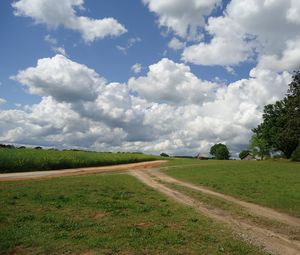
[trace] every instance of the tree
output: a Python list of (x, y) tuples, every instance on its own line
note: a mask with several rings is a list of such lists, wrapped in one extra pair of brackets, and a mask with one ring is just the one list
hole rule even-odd
[(165, 153), (161, 153), (160, 156), (163, 157), (169, 157), (169, 155)]
[(250, 153), (250, 150), (244, 150), (240, 152), (239, 157), (241, 159), (242, 159)]
[(291, 157), (292, 160), (295, 161), (299, 161), (300, 163), (300, 144), (295, 151), (293, 153)]
[(249, 148), (252, 153), (253, 156), (255, 157), (259, 156), (262, 161), (266, 156), (270, 156), (270, 148), (268, 144), (264, 139), (265, 138), (260, 137), (256, 134), (254, 134), (251, 139)]
[(214, 159), (223, 160), (228, 160), (230, 156), (230, 155), (229, 151), (226, 145), (222, 144), (216, 144), (212, 146), (210, 150), (210, 154), (216, 158)]
[(276, 150), (282, 151), (287, 158), (290, 158), (293, 152), (297, 147), (299, 143), (300, 139), (300, 72), (296, 72), (293, 77), (293, 81), (289, 85), (289, 89), (287, 94), (284, 99), (273, 104), (266, 105), (264, 109), (263, 122), (256, 128), (252, 130), (260, 140), (261, 139), (266, 143), (269, 148)]

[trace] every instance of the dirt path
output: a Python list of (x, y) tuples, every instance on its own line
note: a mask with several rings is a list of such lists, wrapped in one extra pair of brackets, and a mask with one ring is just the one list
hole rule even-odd
[(157, 178), (162, 181), (169, 183), (177, 184), (200, 192), (220, 198), (225, 200), (239, 205), (245, 208), (250, 212), (259, 216), (265, 217), (269, 219), (273, 220), (293, 226), (300, 227), (300, 219), (274, 210), (270, 208), (268, 208), (255, 204), (248, 202), (243, 201), (238, 199), (231, 196), (216, 192), (199, 185), (196, 185), (176, 179), (169, 176), (157, 170), (153, 170), (155, 171), (151, 171), (151, 175), (155, 176)]
[[(152, 188), (181, 203), (194, 208), (194, 209), (215, 220), (226, 224), (230, 226), (243, 239), (256, 245), (263, 246), (267, 251), (275, 254), (290, 255), (295, 255), (300, 254), (300, 241), (291, 240), (286, 236), (274, 232), (267, 229), (263, 228), (244, 222), (240, 219), (236, 219), (231, 215), (220, 209), (209, 206), (194, 199), (176, 190), (170, 188), (155, 180), (156, 177), (160, 179), (159, 175), (154, 177), (147, 171), (130, 171), (130, 173), (142, 182)], [(152, 174), (156, 172), (154, 171)]]
[(139, 162), (141, 163), (124, 164), (108, 166), (98, 167), (79, 168), (73, 169), (54, 170), (46, 171), (21, 172), (19, 173), (10, 173), (0, 174), (0, 181), (11, 181), (26, 180), (57, 177), (65, 176), (82, 175), (84, 174), (99, 173), (114, 171), (124, 170), (141, 169), (145, 169), (153, 167), (168, 162), (164, 160), (156, 160), (158, 161)]

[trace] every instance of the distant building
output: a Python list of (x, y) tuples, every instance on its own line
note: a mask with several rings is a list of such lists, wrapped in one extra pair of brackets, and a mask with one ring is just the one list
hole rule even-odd
[(247, 153), (243, 158), (242, 156), (241, 160), (255, 160), (255, 158), (249, 153)]
[(209, 157), (201, 156), (203, 155), (199, 154), (196, 156), (197, 159), (202, 160), (209, 160)]

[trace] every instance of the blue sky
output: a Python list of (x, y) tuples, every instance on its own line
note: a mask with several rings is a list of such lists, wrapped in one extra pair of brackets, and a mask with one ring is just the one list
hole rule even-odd
[[(164, 151), (175, 154), (207, 153), (209, 147), (216, 142), (228, 143), (234, 153), (246, 146), (251, 135), (251, 129), (259, 123), (264, 104), (280, 99), (284, 94), (291, 77), (291, 72), (299, 67), (299, 21), (300, 7), (294, 0), (277, 0), (272, 2), (257, 0), (246, 1), (188, 0), (183, 6), (180, 0), (171, 0), (164, 3), (158, 0), (129, 0), (117, 1), (67, 0), (53, 1), (51, 6), (44, 0), (19, 0), (14, 3), (3, 0), (0, 5), (0, 30), (1, 36), (0, 67), (0, 120), (3, 124), (0, 130), (0, 142), (32, 145), (47, 144), (59, 147), (79, 147), (101, 150), (140, 150), (153, 153)], [(89, 123), (85, 130), (64, 130), (64, 124), (48, 119), (42, 126), (33, 121), (37, 117), (35, 107), (48, 114), (55, 104), (63, 104), (73, 114)], [(84, 111), (91, 102), (62, 100), (58, 93), (67, 94), (96, 88), (93, 108), (99, 111), (99, 117), (92, 117)], [(81, 83), (75, 88), (76, 81), (71, 81), (74, 67), (77, 71), (79, 81), (89, 83), (91, 72), (84, 72), (85, 68), (93, 70), (106, 81), (100, 89), (93, 85), (85, 88)], [(92, 142), (97, 129), (101, 130), (103, 136), (114, 136), (114, 132), (118, 132), (117, 140), (103, 139)], [(64, 138), (75, 134), (86, 140), (83, 147), (79, 141), (69, 142)], [(148, 133), (145, 137), (134, 141), (130, 138), (137, 129)], [(44, 124), (50, 130), (40, 139), (41, 132), (31, 133), (26, 129), (41, 130)], [(131, 67), (138, 63), (143, 68), (134, 74)], [(106, 18), (111, 18), (109, 25), (98, 24)], [(53, 71), (53, 66), (63, 64), (67, 67)], [(179, 42), (178, 48), (169, 45), (172, 40)], [(69, 78), (54, 80), (59, 72), (59, 76)], [(116, 112), (114, 117), (105, 112), (108, 108), (110, 113)], [(48, 63), (37, 64), (42, 58)], [(156, 121), (160, 126), (152, 125), (150, 121)], [(52, 105), (45, 106), (46, 98)], [(147, 138), (151, 130), (151, 142)], [(11, 116), (22, 116), (20, 120)], [(123, 84), (116, 87), (113, 83)], [(101, 84), (96, 78), (95, 84)]]
[[(109, 81), (126, 82), (133, 74), (130, 67), (136, 63), (142, 64), (144, 73), (146, 72), (149, 65), (158, 61), (164, 56), (180, 62), (180, 53), (168, 48), (168, 43), (173, 34), (167, 34), (163, 35), (166, 29), (161, 29), (157, 26), (155, 14), (149, 12), (146, 6), (140, 1), (119, 1), (115, 0), (109, 1), (85, 1), (84, 7), (87, 9), (79, 13), (95, 18), (114, 17), (128, 29), (128, 33), (116, 38), (107, 38), (88, 45), (82, 39), (79, 33), (61, 27), (57, 29), (52, 29), (42, 24), (34, 25), (33, 19), (26, 17), (17, 17), (13, 15), (13, 9), (9, 1), (3, 1), (1, 8), (1, 16), (0, 31), (3, 36), (0, 50), (2, 67), (0, 71), (1, 83), (0, 92), (2, 97), (6, 98), (8, 102), (6, 107), (14, 107), (14, 104), (30, 104), (38, 102), (39, 99), (25, 92), (19, 84), (9, 79), (10, 76), (16, 74), (18, 70), (22, 70), (29, 66), (33, 66), (39, 58), (50, 57), (54, 55), (51, 44), (47, 43), (44, 38), (48, 35), (57, 40), (57, 45), (64, 47), (69, 57), (73, 60), (84, 64), (95, 70)], [(248, 76), (249, 66), (246, 65), (239, 69), (236, 75), (231, 75), (222, 67), (210, 67), (190, 65), (195, 74), (209, 80), (219, 77), (228, 81), (233, 81)], [(125, 47), (131, 38), (140, 38), (142, 41), (135, 44), (125, 54), (116, 48), (119, 45)]]

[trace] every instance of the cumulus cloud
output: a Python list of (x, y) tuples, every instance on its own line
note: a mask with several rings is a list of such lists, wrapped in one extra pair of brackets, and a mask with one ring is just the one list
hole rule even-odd
[(164, 151), (168, 153), (194, 155), (199, 152), (206, 154), (214, 143), (226, 143), (234, 154), (247, 145), (251, 135), (251, 128), (255, 127), (261, 120), (263, 106), (282, 98), (291, 79), (291, 74), (284, 72), (279, 74), (275, 71), (256, 68), (252, 70), (248, 79), (243, 79), (227, 85), (202, 80), (195, 75), (187, 65), (178, 63), (166, 58), (150, 66), (147, 75), (129, 79), (128, 83), (109, 83), (96, 72), (84, 65), (75, 62), (62, 55), (57, 55), (51, 58), (39, 59), (36, 65), (21, 71), (12, 78), (28, 88), (29, 92), (42, 97), (40, 103), (17, 110), (0, 110), (0, 141), (13, 143), (43, 145), (67, 148), (71, 147), (119, 151), (142, 151), (152, 153), (159, 153)]
[(51, 96), (59, 101), (71, 102), (83, 100), (84, 101), (88, 101), (96, 99), (97, 95), (97, 90), (101, 88), (106, 81), (98, 75), (94, 70), (90, 69), (85, 66), (72, 61), (62, 55), (57, 55), (52, 58), (46, 58), (38, 60), (37, 66), (28, 68), (19, 72), (17, 75), (10, 77), (27, 87), (30, 93), (42, 96)]
[[(232, 0), (227, 6), (222, 16), (216, 17), (210, 17), (204, 29), (211, 35), (211, 40), (207, 42), (202, 42), (185, 48), (182, 57), (185, 61), (196, 64), (203, 65), (236, 65), (249, 60), (256, 60), (255, 56), (264, 63), (260, 64), (264, 67), (270, 66), (273, 70), (284, 71), (299, 66), (300, 60), (296, 60), (300, 48), (299, 41), (299, 37), (300, 21), (298, 23), (299, 1), (289, 0), (279, 0), (275, 1), (263, 0), (253, 0), (249, 1), (245, 0)], [(291, 56), (296, 53), (294, 58)]]
[(166, 1), (156, 0), (143, 0), (144, 4), (146, 4), (151, 12), (154, 12), (158, 17), (158, 22), (159, 26), (164, 27), (174, 32), (178, 36), (192, 40), (196, 40), (201, 38), (198, 29), (205, 25), (205, 16), (209, 15), (221, 2), (221, 0), (184, 0), (186, 1), (178, 0), (170, 0)]
[(281, 54), (266, 55), (262, 55), (259, 60), (259, 64), (258, 66), (259, 68), (268, 69), (281, 72), (280, 71), (284, 70), (291, 71), (298, 70), (300, 67), (300, 35), (299, 33), (299, 37), (294, 40), (290, 40), (286, 42), (286, 47), (281, 53)]
[(150, 101), (160, 103), (164, 102), (170, 104), (190, 104), (194, 103), (200, 104), (213, 98), (213, 92), (216, 87), (216, 84), (198, 79), (191, 71), (189, 67), (183, 64), (176, 63), (171, 60), (165, 58), (155, 64), (150, 66), (147, 76), (136, 78), (131, 78), (128, 83), (129, 87), (133, 90), (137, 91), (139, 95)]
[(231, 21), (230, 19), (222, 17), (218, 17), (216, 18), (209, 18), (208, 24), (206, 28), (213, 37), (210, 43), (203, 42), (185, 48), (182, 55), (182, 59), (185, 61), (200, 65), (225, 65), (223, 66), (232, 65), (236, 65), (240, 63), (245, 61), (251, 57), (252, 53), (252, 49), (251, 44), (245, 42), (244, 39), (242, 30), (239, 24)]
[(126, 32), (127, 32), (126, 28), (122, 25), (114, 18), (94, 19), (87, 17), (77, 15), (77, 10), (84, 10), (83, 3), (84, 5), (84, 0), (54, 0), (50, 1), (44, 0), (19, 0), (11, 4), (14, 9), (14, 14), (17, 16), (29, 17), (39, 24), (45, 24), (51, 28), (56, 28), (60, 26), (73, 30), (78, 31), (81, 35), (85, 42), (90, 43), (98, 39), (101, 39), (108, 36), (118, 36)]

